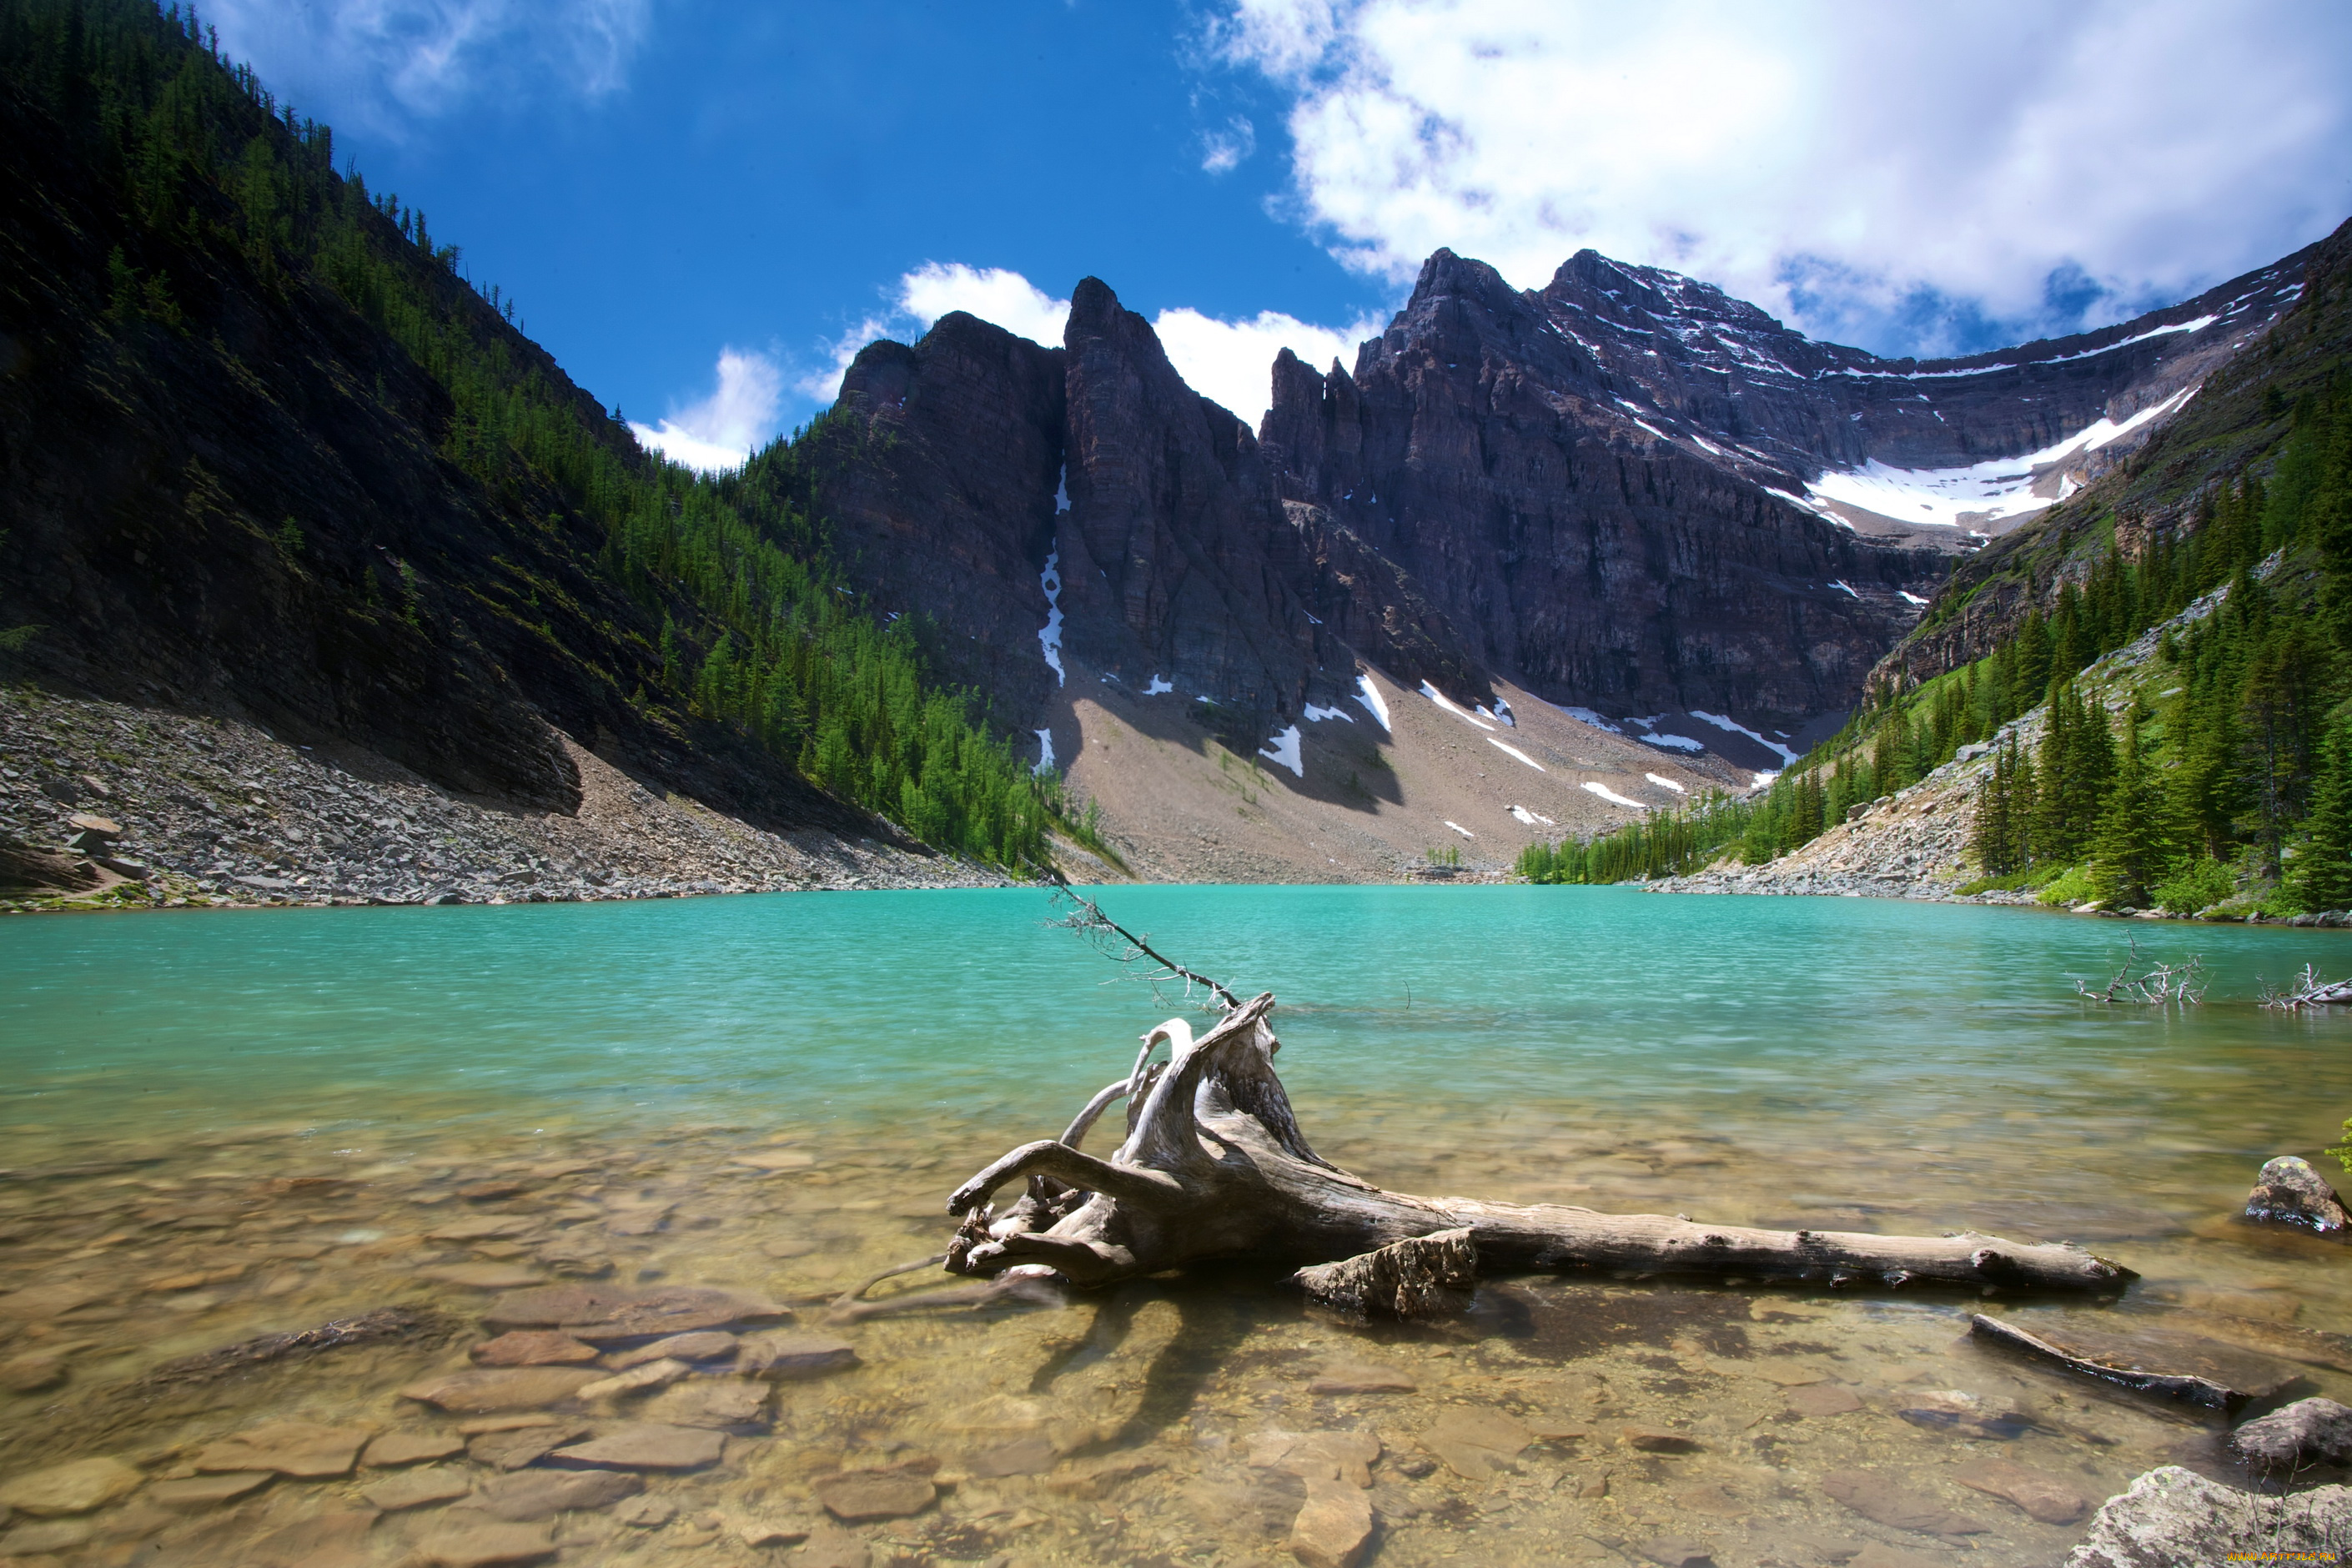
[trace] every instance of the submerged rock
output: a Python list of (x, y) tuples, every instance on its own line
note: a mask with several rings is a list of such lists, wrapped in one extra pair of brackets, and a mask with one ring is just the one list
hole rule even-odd
[(147, 1490), (144, 1500), (160, 1507), (184, 1511), (206, 1510), (249, 1494), (275, 1479), (274, 1471), (254, 1471), (209, 1474), (157, 1482)]
[(141, 1484), (142, 1473), (117, 1458), (100, 1457), (78, 1460), (15, 1478), (0, 1485), (0, 1506), (37, 1518), (68, 1516), (90, 1512), (128, 1494)]
[(2260, 1553), (2263, 1561), (2284, 1561), (2291, 1553), (2326, 1553), (2314, 1561), (2331, 1559), (2352, 1534), (2352, 1489), (2333, 1485), (2285, 1497), (2259, 1496), (2237, 1490), (2179, 1467), (2167, 1466), (2139, 1475), (2126, 1493), (2108, 1500), (2099, 1510), (2084, 1540), (2069, 1555), (2064, 1568), (2176, 1568), (2181, 1564), (2225, 1563), (2234, 1554)]
[(332, 1427), (302, 1420), (268, 1424), (208, 1446), (194, 1460), (195, 1469), (213, 1472), (268, 1471), (304, 1479), (321, 1479), (349, 1474), (374, 1433), (367, 1427)]
[(65, 1357), (61, 1352), (36, 1351), (16, 1355), (0, 1363), (0, 1389), (20, 1394), (44, 1391), (63, 1382), (67, 1374)]
[(766, 1384), (753, 1380), (706, 1378), (694, 1380), (668, 1388), (646, 1402), (641, 1411), (646, 1419), (670, 1425), (730, 1429), (754, 1428), (766, 1422), (766, 1405), (771, 1393)]
[(1984, 1458), (1962, 1466), (1952, 1473), (1952, 1478), (1965, 1487), (2009, 1501), (2040, 1522), (2061, 1525), (2073, 1523), (2089, 1511), (2091, 1502), (2063, 1479), (2003, 1459)]
[(764, 1333), (744, 1338), (738, 1352), (736, 1368), (742, 1375), (784, 1381), (809, 1379), (854, 1366), (859, 1360), (855, 1347), (845, 1340), (823, 1336)]
[(571, 1398), (583, 1385), (602, 1380), (601, 1372), (582, 1368), (541, 1366), (459, 1372), (401, 1388), (401, 1395), (457, 1414), (531, 1409)]
[(718, 1431), (643, 1423), (624, 1426), (586, 1442), (555, 1450), (551, 1457), (560, 1462), (581, 1467), (637, 1470), (692, 1470), (716, 1463), (723, 1451), (725, 1436)]
[(783, 1308), (760, 1298), (716, 1289), (683, 1286), (642, 1289), (584, 1284), (563, 1284), (509, 1292), (493, 1301), (483, 1316), (488, 1326), (502, 1329), (554, 1328), (590, 1344), (606, 1345), (780, 1320), (791, 1316)]
[(1864, 1408), (1863, 1401), (1845, 1387), (1832, 1384), (1819, 1384), (1791, 1388), (1786, 1400), (1789, 1409), (1802, 1416), (1821, 1418), (1853, 1413)]
[(1323, 1394), (1352, 1394), (1374, 1393), (1415, 1393), (1419, 1385), (1412, 1376), (1390, 1366), (1351, 1359), (1336, 1359), (1325, 1363), (1308, 1384), (1309, 1393)]
[(362, 1496), (373, 1506), (389, 1512), (442, 1504), (467, 1496), (473, 1490), (470, 1477), (463, 1468), (444, 1465), (406, 1470), (362, 1488)]
[(583, 1385), (574, 1392), (583, 1401), (612, 1398), (664, 1388), (690, 1374), (692, 1369), (684, 1362), (669, 1358), (662, 1358), (635, 1365), (629, 1369)]
[(2244, 1208), (2244, 1217), (2253, 1223), (2288, 1226), (2337, 1238), (2347, 1237), (2352, 1221), (2340, 1196), (2307, 1161), (2292, 1155), (2269, 1160), (2262, 1168)]
[(1931, 1497), (1909, 1490), (1869, 1471), (1836, 1470), (1823, 1476), (1820, 1484), (1824, 1494), (1874, 1522), (1919, 1533), (1948, 1535), (1979, 1533), (1986, 1528), (1981, 1523), (1951, 1510)]
[(929, 1478), (906, 1469), (848, 1470), (814, 1482), (814, 1491), (828, 1512), (845, 1522), (910, 1516), (930, 1506), (938, 1492)]
[(1358, 1488), (1335, 1481), (1310, 1481), (1307, 1501), (1295, 1516), (1286, 1543), (1294, 1556), (1307, 1568), (1354, 1568), (1361, 1560), (1374, 1528), (1374, 1514), (1369, 1497)]
[(738, 1335), (720, 1331), (703, 1331), (670, 1336), (631, 1350), (616, 1352), (607, 1358), (606, 1363), (616, 1370), (625, 1370), (644, 1363), (667, 1358), (688, 1363), (700, 1363), (725, 1360), (734, 1356), (740, 1342)]
[(448, 1525), (428, 1536), (416, 1546), (416, 1560), (434, 1568), (503, 1568), (543, 1561), (556, 1554), (557, 1548), (546, 1526), (511, 1523), (460, 1521)]
[(521, 1523), (547, 1519), (559, 1512), (604, 1509), (644, 1492), (645, 1483), (636, 1474), (612, 1470), (558, 1471), (529, 1470), (499, 1478), (487, 1485), (472, 1505), (497, 1518)]
[(467, 1444), (467, 1457), (475, 1462), (501, 1470), (517, 1470), (533, 1464), (551, 1451), (589, 1436), (593, 1429), (584, 1423), (551, 1422), (547, 1424), (475, 1434)]
[(464, 1450), (466, 1444), (462, 1436), (440, 1432), (402, 1431), (383, 1434), (371, 1441), (362, 1456), (361, 1464), (367, 1468), (390, 1468), (446, 1458)]
[(1501, 1411), (1484, 1407), (1447, 1406), (1422, 1436), (1422, 1445), (1464, 1479), (1486, 1481), (1535, 1439), (1533, 1431), (1526, 1424)]
[(595, 1348), (558, 1331), (509, 1331), (472, 1348), (471, 1358), (480, 1365), (499, 1367), (587, 1364), (597, 1361), (600, 1353)]

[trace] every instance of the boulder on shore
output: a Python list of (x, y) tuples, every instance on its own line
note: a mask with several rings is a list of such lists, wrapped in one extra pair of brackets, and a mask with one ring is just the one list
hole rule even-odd
[(2179, 1467), (2167, 1466), (2141, 1474), (2126, 1492), (2106, 1500), (2095, 1518), (2085, 1538), (2066, 1559), (2065, 1568), (2177, 1568), (2180, 1564), (2224, 1563), (2234, 1554), (2260, 1552), (2273, 1562), (2283, 1553), (2331, 1552), (2352, 1535), (2352, 1489), (2332, 1485), (2282, 1498), (2242, 1492)]
[(2293, 1156), (2281, 1156), (2263, 1165), (2244, 1209), (2244, 1218), (2254, 1223), (2291, 1226), (2337, 1238), (2345, 1237), (2352, 1222), (2341, 1197), (2306, 1160)]
[(2316, 1467), (2352, 1465), (2352, 1408), (2325, 1397), (2310, 1397), (2295, 1402), (2238, 1427), (2231, 1436), (2228, 1447), (2242, 1462), (2264, 1474), (2291, 1473)]

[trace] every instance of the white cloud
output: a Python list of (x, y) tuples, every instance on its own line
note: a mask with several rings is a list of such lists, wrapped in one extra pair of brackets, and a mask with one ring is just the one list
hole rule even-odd
[(718, 386), (710, 397), (650, 426), (632, 421), (630, 427), (641, 443), (686, 466), (708, 472), (739, 468), (762, 441), (774, 432), (783, 388), (780, 368), (764, 355), (730, 348), (721, 350), (717, 367)]
[(2319, 236), (2345, 216), (2352, 148), (2352, 8), (2286, 0), (1982, 1), (1967, 6), (1856, 6), (1819, 0), (1741, 8), (1696, 0), (1631, 7), (1600, 0), (1534, 8), (1512, 0), (1232, 0), (1211, 41), (1226, 61), (1259, 72), (1289, 92), (1297, 200), (1342, 259), (1370, 274), (1402, 281), (1440, 245), (1493, 262), (1517, 285), (1539, 286), (1578, 247), (1696, 274), (1828, 335), (1867, 335), (1895, 349), (1976, 327), (2097, 324), (2257, 266)]
[(1192, 388), (1256, 425), (1270, 403), (1273, 363), (1281, 348), (1287, 347), (1307, 364), (1320, 370), (1337, 359), (1352, 368), (1359, 341), (1379, 333), (1386, 324), (1381, 318), (1366, 317), (1341, 330), (1314, 325), (1280, 312), (1265, 311), (1244, 321), (1221, 321), (1185, 307), (1162, 310), (1153, 323), (1171, 362)]
[[(1152, 323), (1171, 362), (1191, 386), (1255, 425), (1270, 402), (1272, 363), (1285, 346), (1318, 369), (1336, 358), (1352, 365), (1357, 342), (1383, 330), (1384, 319), (1368, 316), (1339, 329), (1318, 326), (1279, 312), (1265, 311), (1246, 320), (1225, 321), (1182, 307), (1163, 310)], [(828, 363), (793, 382), (795, 390), (814, 401), (829, 403), (838, 395), (843, 374), (860, 349), (877, 338), (895, 335), (911, 342), (940, 317), (958, 309), (1039, 342), (1058, 346), (1063, 338), (1071, 301), (1047, 294), (1014, 270), (932, 262), (902, 276), (889, 316), (868, 316), (826, 347)]]
[(404, 120), (440, 113), (467, 100), (495, 94), (520, 102), (543, 97), (549, 89), (593, 99), (618, 89), (646, 30), (651, 0), (216, 0), (205, 12), (232, 55), (249, 61), (274, 89), (341, 122), (396, 132)]
[(1017, 272), (1003, 268), (977, 269), (962, 264), (932, 262), (902, 277), (897, 301), (900, 313), (920, 322), (924, 330), (942, 316), (959, 309), (1041, 343), (1061, 343), (1071, 301), (1051, 297)]
[(1246, 117), (1235, 115), (1223, 127), (1202, 134), (1202, 169), (1214, 175), (1228, 173), (1255, 153), (1256, 143), (1255, 125)]

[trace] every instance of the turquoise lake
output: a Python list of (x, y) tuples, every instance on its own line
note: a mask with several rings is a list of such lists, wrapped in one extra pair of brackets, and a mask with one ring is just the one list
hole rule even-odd
[[(0, 1401), (0, 1478), (44, 1455), (126, 1451), (91, 1403), (167, 1359), (395, 1301), (476, 1313), (499, 1278), (707, 1284), (766, 1296), (821, 1331), (828, 1296), (945, 1241), (945, 1192), (1007, 1147), (1055, 1132), (1160, 1018), (1200, 1009), (1140, 984), (1059, 928), (1042, 893), (1019, 889), (786, 895), (578, 905), (205, 911), (0, 921), (0, 1314), (58, 1375)], [(1668, 897), (1614, 888), (1166, 888), (1108, 889), (1106, 910), (1193, 968), (1278, 998), (1279, 1068), (1318, 1151), (1385, 1186), (1794, 1226), (2076, 1239), (2144, 1276), (2119, 1303), (2016, 1302), (2019, 1320), (2165, 1330), (2235, 1346), (2344, 1398), (2352, 1311), (2342, 1251), (2228, 1223), (2263, 1159), (2333, 1143), (2352, 1107), (2352, 1016), (2278, 1015), (2255, 1001), (2304, 966), (2352, 973), (2352, 933), (2101, 921), (2029, 910), (1861, 900)], [(834, 1470), (924, 1460), (939, 1500), (896, 1522), (825, 1523), (812, 1544), (921, 1562), (1244, 1563), (1279, 1557), (1301, 1482), (1249, 1457), (1275, 1428), (1377, 1432), (1375, 1563), (1619, 1561), (1652, 1534), (1706, 1541), (1721, 1565), (1828, 1563), (1858, 1542), (1936, 1553), (1966, 1540), (1976, 1562), (2044, 1563), (2078, 1534), (1956, 1479), (1987, 1454), (2067, 1479), (2093, 1503), (2154, 1462), (2210, 1462), (2216, 1418), (2130, 1403), (1990, 1357), (1962, 1339), (1971, 1300), (1677, 1282), (1533, 1280), (1498, 1284), (1462, 1324), (1366, 1333), (1306, 1311), (1275, 1282), (1247, 1277), (1150, 1282), (1110, 1300), (912, 1312), (851, 1322), (860, 1369), (780, 1390), (711, 1472), (648, 1483), (682, 1510), (659, 1527), (565, 1516), (562, 1562), (624, 1561), (725, 1531), (694, 1510), (759, 1507), (822, 1519), (811, 1489)], [(134, 1458), (160, 1478), (226, 1430), (285, 1413), (398, 1430), (444, 1420), (398, 1393), (425, 1369), (467, 1365), (463, 1340), (349, 1352), (177, 1414)], [(99, 1517), (60, 1561), (116, 1561), (127, 1542), (246, 1542), (367, 1501), (365, 1469), (345, 1481), (278, 1483), (194, 1522), (130, 1502)], [(2171, 1014), (2082, 1002), (2072, 981), (2104, 979), (2135, 939), (2150, 960), (2201, 956), (2212, 981), (2203, 1006)], [(1969, 1534), (1923, 1536), (1836, 1500), (1837, 1477), (1867, 1471), (1977, 1519)], [(1024, 1470), (1000, 1458), (1090, 1400), (1120, 1412), (1118, 1434)], [(1532, 1435), (1488, 1475), (1442, 1457), (1465, 1407), (1499, 1412)], [(393, 1563), (432, 1529), (437, 1508), (385, 1510), (352, 1561)], [(1311, 1393), (1314, 1367), (1377, 1358), (1416, 1386), (1381, 1394)], [(1698, 1435), (1688, 1456), (1665, 1459), (1616, 1441), (1633, 1422)], [(1144, 1468), (1106, 1482), (1082, 1468), (1131, 1451)]]

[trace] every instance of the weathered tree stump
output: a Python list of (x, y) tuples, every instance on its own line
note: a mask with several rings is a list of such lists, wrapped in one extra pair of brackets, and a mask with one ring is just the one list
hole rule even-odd
[[(1387, 1192), (1331, 1165), (1307, 1145), (1271, 1060), (1280, 1046), (1266, 1021), (1275, 999), (1267, 993), (1234, 1007), (1202, 1038), (1174, 1018), (1150, 1032), (1129, 1074), (1099, 1090), (1061, 1138), (1022, 1144), (954, 1191), (948, 1209), (964, 1219), (945, 1262), (956, 1274), (1054, 1273), (1078, 1286), (1097, 1286), (1211, 1259), (1254, 1259), (1295, 1269), (1354, 1258), (1410, 1239), (1466, 1230), (1482, 1273), (1590, 1270), (1625, 1275), (1708, 1274), (1893, 1288), (1916, 1283), (2074, 1291), (2118, 1289), (2137, 1274), (2070, 1244), (2019, 1244), (1973, 1233), (1930, 1237), (1760, 1229), (1550, 1205), (1525, 1205)], [(1094, 1120), (1122, 1098), (1129, 1100), (1128, 1138), (1108, 1160), (1086, 1154), (1078, 1146)], [(1029, 1191), (1002, 1215), (988, 1201), (1004, 1185), (1026, 1178)], [(1171, 1048), (1165, 1064), (1151, 1060), (1162, 1042)]]

